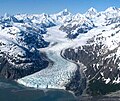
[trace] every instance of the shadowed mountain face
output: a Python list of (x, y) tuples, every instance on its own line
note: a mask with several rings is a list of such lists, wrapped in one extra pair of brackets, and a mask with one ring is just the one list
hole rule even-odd
[(45, 54), (40, 54), (40, 53), (36, 51), (32, 52), (26, 51), (28, 53), (24, 56), (20, 56), (18, 53), (17, 58), (15, 57), (8, 56), (8, 55), (4, 53), (3, 52), (1, 57), (0, 55), (0, 63), (1, 61), (0, 68), (0, 75), (6, 78), (13, 79), (17, 79), (25, 76), (36, 72), (42, 69), (47, 67), (49, 62), (48, 61), (46, 56), (45, 58)]
[(39, 26), (40, 25), (35, 25), (31, 22), (27, 22), (23, 20), (19, 20), (13, 16), (11, 16), (7, 14), (5, 14), (5, 16), (1, 18), (0, 23), (1, 30), (0, 31), (0, 75), (6, 77), (4, 78), (17, 79), (27, 75), (34, 73), (46, 67), (47, 67), (48, 63), (47, 57), (39, 51), (38, 50), (39, 48), (43, 48), (48, 46), (49, 44), (49, 42), (47, 42), (43, 39), (42, 35), (46, 33), (46, 29)]
[(61, 30), (67, 33), (69, 35), (65, 36), (70, 39), (74, 39), (78, 37), (77, 36), (80, 34), (84, 34), (87, 33), (87, 32), (95, 27), (95, 26), (92, 21), (87, 18), (84, 16), (80, 14), (75, 14), (77, 15), (73, 16), (72, 20), (66, 24), (65, 24), (60, 27), (60, 31)]
[[(100, 94), (104, 94), (115, 91), (120, 90), (120, 80), (119, 82), (120, 76), (120, 70), (119, 66), (120, 60), (119, 51), (120, 47), (119, 40), (117, 41), (115, 38), (115, 36), (118, 36), (118, 32), (120, 26), (118, 24), (117, 28), (115, 25), (114, 27), (118, 30), (114, 30), (111, 35), (110, 31), (107, 37), (107, 35), (103, 36), (105, 35), (103, 34), (107, 32), (102, 30), (102, 33), (95, 36), (91, 38), (86, 41), (86, 45), (83, 45), (79, 47), (73, 48), (69, 48), (64, 51), (64, 57), (67, 59), (74, 61), (78, 63), (82, 63), (85, 67), (84, 66), (83, 71), (87, 78), (89, 83), (88, 84), (87, 93), (94, 95)], [(114, 41), (115, 40), (118, 42), (114, 43)], [(108, 44), (105, 42), (109, 41), (109, 43)], [(110, 39), (112, 42), (113, 43), (110, 43)], [(111, 39), (112, 37), (112, 40)]]
[[(87, 93), (93, 95), (102, 94), (106, 94), (115, 91), (120, 90), (120, 30), (120, 8), (111, 7), (106, 10), (101, 12), (97, 12), (94, 8), (90, 8), (85, 14), (80, 14), (80, 13), (73, 15), (66, 9), (56, 14), (35, 14), (27, 15), (29, 14), (10, 15), (6, 14), (0, 17), (0, 76), (11, 79), (16, 79), (28, 76), (28, 77), (21, 79), (24, 81), (28, 80), (27, 84), (32, 76), (34, 77), (34, 81), (38, 80), (40, 82), (38, 85), (35, 81), (32, 86), (37, 85), (37, 87), (44, 85), (44, 88), (52, 87), (55, 88), (61, 86), (67, 90), (73, 91), (77, 96), (81, 94), (85, 88)], [(49, 58), (53, 59), (56, 63), (49, 65)], [(69, 66), (63, 69), (64, 66), (63, 63), (69, 65)], [(39, 71), (38, 76), (37, 74), (30, 76), (37, 72)], [(51, 75), (51, 70), (57, 71), (52, 73)], [(61, 57), (59, 52), (63, 52)], [(39, 78), (40, 74), (44, 77)], [(58, 63), (59, 58), (61, 62), (62, 63)], [(59, 75), (63, 73), (65, 74), (63, 76)], [(78, 68), (76, 70), (76, 64)], [(60, 59), (63, 57), (65, 59)], [(44, 52), (50, 53), (48, 54)], [(52, 68), (50, 69), (46, 67)], [(45, 82), (41, 82), (42, 80)], [(61, 81), (62, 82), (56, 82)]]
[(61, 26), (60, 29), (61, 30), (67, 33), (68, 33), (67, 38), (72, 39), (82, 40), (86, 37), (88, 37), (88, 38), (83, 45), (83, 42), (82, 45), (78, 42), (76, 45), (76, 46), (65, 49), (64, 54), (64, 56), (66, 59), (74, 61), (78, 63), (82, 63), (84, 66), (83, 71), (85, 75), (88, 80), (87, 83), (88, 81), (87, 93), (92, 94), (90, 95), (104, 94), (115, 91), (120, 90), (120, 70), (119, 66), (120, 60), (120, 54), (119, 56), (120, 50), (120, 42), (118, 38), (119, 38), (120, 26), (119, 21), (120, 15), (119, 17), (120, 12), (119, 8), (118, 8), (111, 7), (106, 10), (102, 12), (98, 12), (93, 8), (89, 9), (84, 15), (80, 15), (76, 17), (73, 17), (73, 20)]

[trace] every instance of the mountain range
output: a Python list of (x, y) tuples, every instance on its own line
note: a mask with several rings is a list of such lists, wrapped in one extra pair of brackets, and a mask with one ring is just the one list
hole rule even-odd
[(92, 95), (99, 95), (106, 94), (120, 90), (120, 34), (120, 8), (110, 7), (104, 11), (98, 12), (95, 8), (91, 7), (88, 11), (83, 14), (78, 13), (74, 14), (70, 13), (67, 9), (55, 14), (22, 14), (12, 15), (6, 14), (0, 17), (0, 76), (17, 81), (17, 82), (26, 86), (40, 89), (43, 88), (65, 89), (73, 92), (77, 96), (81, 95), (82, 93), (86, 93)]

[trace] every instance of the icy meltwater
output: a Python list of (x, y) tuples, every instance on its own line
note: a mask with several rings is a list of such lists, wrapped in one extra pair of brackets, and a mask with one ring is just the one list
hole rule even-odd
[(75, 74), (76, 68), (77, 70), (77, 65), (62, 58), (60, 54), (63, 49), (71, 45), (71, 43), (69, 43), (65, 37), (66, 33), (59, 31), (56, 27), (54, 28), (55, 27), (48, 29), (48, 33), (46, 34), (45, 39), (50, 42), (51, 42), (51, 45), (48, 47), (40, 50), (46, 52), (46, 54), (51, 61), (53, 61), (53, 65), (51, 65), (44, 69), (38, 72), (28, 76), (24, 77), (20, 79), (19, 78), (17, 82), (24, 85), (28, 87), (41, 88), (39, 89), (46, 88), (52, 88), (61, 89), (65, 89), (65, 86)]
[(7, 79), (0, 78), (0, 101), (76, 101), (76, 100), (72, 94), (63, 90), (49, 90), (45, 91), (32, 88), (22, 86), (15, 82), (10, 80), (5, 80)]

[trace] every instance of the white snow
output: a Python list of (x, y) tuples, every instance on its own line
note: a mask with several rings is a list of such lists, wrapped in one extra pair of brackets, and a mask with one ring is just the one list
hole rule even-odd
[(107, 79), (105, 79), (105, 83), (107, 84), (112, 80), (109, 78)]
[[(120, 35), (120, 27), (115, 28), (116, 25), (120, 25), (117, 23), (106, 26), (106, 21), (110, 18), (120, 17), (120, 8), (118, 9), (113, 7), (109, 7), (106, 11), (98, 12), (93, 8), (89, 9), (85, 14), (76, 13), (78, 14), (73, 15), (66, 9), (63, 11), (56, 14), (49, 15), (44, 13), (42, 14), (30, 14), (32, 15), (24, 14), (16, 15), (15, 17), (20, 20), (24, 20), (25, 22), (24, 24), (12, 22), (14, 26), (10, 27), (5, 27), (3, 30), (2, 27), (3, 27), (0, 23), (0, 43), (8, 44), (4, 46), (0, 46), (1, 50), (7, 52), (11, 55), (15, 55), (20, 54), (20, 55), (25, 54), (24, 51), (19, 48), (14, 47), (10, 46), (13, 43), (17, 43), (16, 39), (18, 37), (16, 33), (20, 33), (20, 30), (25, 31), (26, 31), (27, 27), (36, 27), (33, 29), (37, 30), (40, 29), (38, 25), (37, 27), (36, 24), (44, 24), (47, 26), (52, 23), (58, 25), (55, 27), (51, 27), (47, 29), (48, 33), (43, 35), (45, 40), (50, 42), (50, 43), (49, 47), (41, 49), (39, 50), (45, 52), (49, 59), (50, 59), (54, 62), (53, 66), (50, 65), (49, 67), (42, 70), (38, 72), (22, 78), (17, 80), (17, 82), (29, 87), (42, 88), (53, 88), (64, 89), (66, 84), (68, 83), (72, 76), (74, 76), (77, 67), (75, 64), (64, 59), (60, 56), (60, 52), (65, 49), (68, 48), (72, 47), (76, 53), (78, 51), (76, 47), (87, 44), (86, 43), (86, 41), (94, 36), (95, 39), (93, 43), (100, 44), (100, 41), (103, 45), (104, 43), (103, 49), (107, 49), (112, 50), (119, 46)], [(93, 28), (94, 23), (97, 27), (94, 28), (89, 31), (85, 34), (80, 34), (76, 39), (72, 40), (66, 38), (67, 33), (65, 33), (59, 30), (61, 24), (66, 26), (70, 24), (71, 27), (76, 26), (80, 24), (81, 25), (85, 24)], [(120, 49), (119, 47), (117, 51), (115, 54), (119, 57), (120, 57)], [(110, 82), (110, 78), (106, 79), (105, 80), (106, 84)], [(118, 79), (113, 82), (117, 84), (120, 80), (119, 76)], [(4, 19), (8, 19), (9, 15), (4, 15), (7, 17)], [(76, 33), (78, 29), (76, 28), (77, 29), (72, 32)], [(98, 63), (97, 66), (97, 70), (99, 66), (99, 64)], [(113, 57), (108, 55), (108, 57), (106, 58)], [(104, 76), (104, 75), (101, 71), (101, 75)], [(31, 21), (33, 25), (29, 24)], [(119, 65), (118, 69), (120, 68), (120, 64), (117, 65)], [(99, 37), (102, 39), (97, 39)], [(102, 52), (106, 52), (108, 50), (104, 51)], [(110, 35), (114, 34), (114, 36)], [(97, 54), (98, 56), (101, 54)], [(112, 67), (111, 70), (109, 71), (112, 71)], [(115, 32), (119, 31), (118, 32), (118, 33)], [(92, 19), (87, 19), (90, 18)], [(87, 69), (86, 67), (85, 70)]]
[(104, 73), (102, 72), (99, 73), (103, 76), (104, 76)]
[(24, 85), (29, 87), (42, 88), (53, 88), (62, 89), (66, 88), (64, 86), (68, 83), (72, 76), (74, 76), (75, 72), (77, 68), (76, 64), (75, 64), (64, 59), (60, 56), (60, 52), (65, 49), (71, 47), (75, 48), (76, 47), (86, 44), (86, 41), (93, 36), (94, 36), (95, 33), (92, 33), (96, 30), (91, 31), (86, 34), (78, 36), (80, 37), (74, 40), (71, 40), (65, 37), (67, 35), (66, 33), (59, 30), (59, 26), (55, 26), (57, 27), (48, 28), (47, 31), (48, 31), (47, 34), (44, 35), (44, 39), (47, 41), (51, 42), (50, 46), (46, 48), (40, 49), (40, 51), (42, 51), (46, 52), (47, 55), (49, 59), (50, 59), (55, 62), (54, 63), (53, 66), (49, 67), (46, 68), (38, 72), (28, 76), (22, 78), (17, 80), (17, 82)]
[[(76, 64), (75, 64), (64, 59), (60, 56), (60, 52), (65, 49), (68, 48), (72, 47), (74, 48), (86, 44), (86, 41), (90, 38), (96, 34), (96, 29), (94, 29), (83, 35), (81, 35), (77, 38), (73, 40), (71, 40), (65, 37), (67, 35), (66, 33), (59, 30), (59, 26), (55, 26), (57, 27), (48, 28), (47, 31), (48, 31), (47, 34), (44, 35), (44, 39), (47, 41), (51, 42), (50, 46), (46, 48), (40, 49), (40, 51), (42, 51), (46, 52), (47, 55), (49, 59), (50, 59), (54, 62), (53, 66), (48, 67), (38, 72), (28, 76), (22, 78), (17, 80), (17, 82), (24, 85), (30, 87), (41, 88), (50, 88), (65, 89), (65, 85), (68, 83), (72, 76), (74, 76), (75, 72), (77, 68)], [(101, 27), (100, 30), (101, 32)], [(77, 51), (76, 49), (75, 51)], [(99, 32), (99, 29), (98, 30)]]
[[(48, 67), (38, 72), (28, 76), (22, 78), (17, 81), (19, 83), (29, 87), (42, 88), (50, 88), (65, 89), (65, 85), (69, 82), (72, 76), (74, 76), (75, 72), (77, 68), (77, 65), (62, 58), (60, 55), (61, 50), (67, 47), (72, 46), (71, 41), (70, 41), (63, 37), (65, 36), (63, 35), (67, 34), (60, 31), (59, 32), (57, 27), (53, 27), (53, 28), (48, 29), (48, 32), (46, 36), (45, 35), (45, 40), (56, 43), (56, 44), (51, 45), (47, 48), (42, 49), (40, 50), (46, 52), (47, 55), (49, 59), (50, 59), (54, 62), (53, 66)], [(69, 42), (66, 42), (67, 41)]]
[(117, 80), (115, 80), (112, 82), (116, 84), (120, 83), (120, 76), (119, 73), (116, 79)]
[(67, 10), (69, 9), (64, 9), (64, 10), (58, 13), (50, 15), (54, 20), (55, 20), (56, 24), (63, 24), (68, 22), (71, 21), (73, 15)]

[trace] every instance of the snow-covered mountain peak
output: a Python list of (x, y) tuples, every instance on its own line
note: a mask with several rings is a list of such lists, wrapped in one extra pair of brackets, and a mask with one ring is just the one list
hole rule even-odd
[(11, 16), (7, 13), (5, 13), (4, 16), (4, 18), (10, 17)]
[(67, 7), (66, 9), (64, 9), (65, 12), (69, 12), (68, 11)]
[(91, 7), (92, 8), (88, 9), (88, 11), (84, 14), (86, 17), (92, 19), (90, 18), (94, 18), (97, 13), (97, 10), (95, 8)]
[(75, 19), (84, 18), (84, 16), (82, 14), (78, 13), (76, 15), (75, 14), (73, 18)]
[(97, 10), (95, 8), (91, 7), (90, 10), (89, 8), (87, 12), (97, 13)]
[(71, 39), (74, 39), (80, 34), (86, 33), (94, 27), (94, 26), (93, 22), (83, 15), (79, 13), (77, 13), (77, 14), (73, 16), (70, 22), (66, 23), (60, 27), (60, 31), (61, 30), (69, 34), (66, 36)]
[(58, 15), (64, 16), (69, 15), (71, 14), (68, 9), (64, 9), (64, 10), (58, 13)]
[(113, 13), (116, 12), (120, 11), (119, 8), (115, 7), (110, 7), (106, 9), (105, 12)]
[(9, 13), (5, 13), (3, 17), (1, 17), (0, 22), (4, 23), (9, 22), (9, 23), (12, 22), (18, 22), (18, 19), (13, 16), (8, 14)]
[(48, 14), (44, 13), (43, 12), (40, 16), (44, 18), (49, 18), (51, 16)]
[[(70, 64), (64, 59), (62, 59), (60, 55), (64, 58), (74, 61), (79, 64), (81, 68), (84, 64), (83, 72), (85, 73), (85, 77), (90, 84), (92, 80), (92, 83), (100, 81), (104, 85), (113, 83), (120, 84), (120, 24), (120, 8), (111, 7), (104, 11), (98, 12), (92, 7), (84, 14), (76, 13), (78, 14), (73, 15), (66, 9), (56, 14), (49, 15), (45, 13), (41, 14), (26, 14), (12, 15), (6, 14), (0, 18), (0, 74), (7, 78), (17, 79), (27, 75), (33, 74), (32, 76), (25, 77), (25, 79), (21, 79), (20, 84), (21, 82), (25, 85), (38, 88), (58, 88), (62, 87), (65, 89), (71, 90), (69, 91), (74, 91), (73, 86), (76, 93), (79, 89), (81, 93), (81, 89), (77, 88), (79, 83), (81, 86), (82, 81), (79, 82), (78, 76), (82, 77), (78, 71), (81, 71), (75, 67), (77, 65)], [(72, 81), (77, 80), (78, 84)], [(38, 73), (32, 74), (36, 72), (39, 71)], [(50, 59), (50, 65), (48, 62)], [(43, 56), (45, 52), (45, 57)]]
[(58, 13), (51, 15), (51, 17), (55, 20), (57, 24), (63, 24), (67, 22), (71, 21), (73, 15), (70, 13), (68, 9), (64, 9), (64, 10)]

